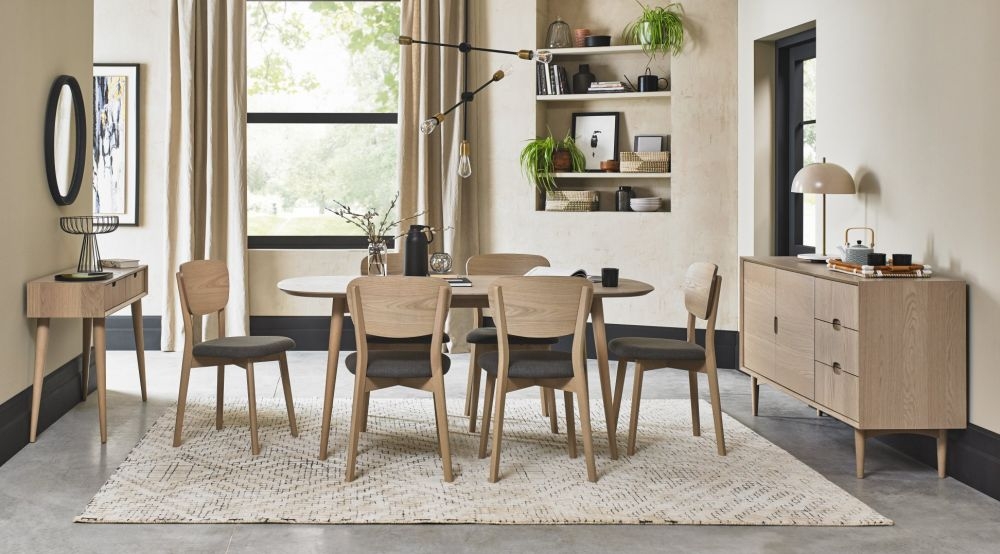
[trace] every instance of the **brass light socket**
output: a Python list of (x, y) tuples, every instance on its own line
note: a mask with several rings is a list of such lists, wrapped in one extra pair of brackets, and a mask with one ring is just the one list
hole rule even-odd
[(406, 36), (401, 36), (403, 35), (399, 36), (398, 41), (400, 45), (412, 45), (413, 41), (412, 37)]
[(521, 59), (527, 60), (531, 60), (534, 56), (532, 51), (530, 50), (526, 50), (522, 49), (517, 52), (517, 56)]

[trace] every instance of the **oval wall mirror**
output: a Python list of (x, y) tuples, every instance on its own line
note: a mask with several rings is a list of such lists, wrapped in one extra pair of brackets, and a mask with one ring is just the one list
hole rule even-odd
[(49, 190), (56, 204), (65, 206), (73, 203), (80, 191), (85, 163), (86, 131), (86, 120), (81, 89), (76, 79), (67, 75), (61, 75), (54, 82), (50, 90), (46, 110), (44, 136), (45, 164)]

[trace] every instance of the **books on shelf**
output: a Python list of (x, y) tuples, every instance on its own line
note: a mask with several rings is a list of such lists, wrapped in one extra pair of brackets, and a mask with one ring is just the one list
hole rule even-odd
[(102, 259), (101, 262), (102, 267), (107, 268), (123, 269), (132, 268), (136, 268), (139, 264), (139, 260), (133, 259)]
[(568, 94), (572, 93), (567, 71), (563, 66), (555, 64), (550, 64), (536, 63), (536, 95), (547, 95)]
[(604, 82), (595, 82), (591, 84), (588, 90), (588, 93), (598, 93), (621, 92), (626, 92), (626, 87), (621, 81), (606, 81)]

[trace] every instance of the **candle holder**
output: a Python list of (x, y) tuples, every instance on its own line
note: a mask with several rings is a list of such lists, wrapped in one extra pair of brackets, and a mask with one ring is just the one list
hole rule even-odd
[[(84, 235), (77, 270), (81, 274), (89, 274), (91, 278), (102, 273), (102, 267), (96, 235), (109, 233), (117, 229), (119, 225), (119, 216), (74, 216), (74, 217), (60, 217), (60, 226), (63, 231), (70, 234)], [(107, 276), (112, 275), (108, 271)]]

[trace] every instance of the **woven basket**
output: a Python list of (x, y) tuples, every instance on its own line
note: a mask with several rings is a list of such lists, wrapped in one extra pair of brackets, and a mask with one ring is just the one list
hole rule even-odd
[(597, 211), (599, 207), (599, 193), (595, 191), (585, 191), (558, 190), (546, 192), (546, 196), (545, 211)]
[(670, 152), (620, 152), (620, 172), (627, 173), (639, 172), (660, 173), (665, 173), (669, 171)]

